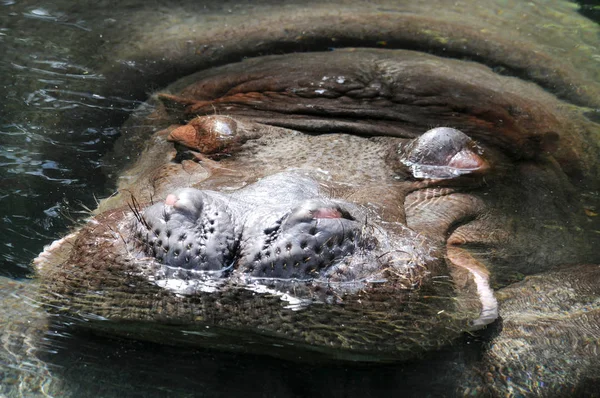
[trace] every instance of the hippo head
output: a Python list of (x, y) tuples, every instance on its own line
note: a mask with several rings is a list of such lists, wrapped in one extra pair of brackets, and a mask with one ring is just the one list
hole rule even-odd
[(448, 343), (461, 333), (493, 322), (499, 314), (491, 285), (504, 286), (528, 274), (589, 257), (593, 250), (583, 192), (572, 181), (586, 182), (594, 166), (593, 152), (584, 144), (585, 120), (570, 115), (556, 98), (533, 86), (463, 61), (454, 61), (408, 51), (349, 50), (326, 53), (263, 57), (191, 75), (164, 90), (126, 124), (117, 156), (144, 148), (139, 159), (121, 175), (119, 194), (102, 202), (94, 218), (76, 232), (50, 246), (35, 260), (46, 298), (55, 311), (78, 317), (97, 331), (189, 345), (263, 350), (276, 342), (284, 353), (302, 346), (334, 356), (375, 360), (405, 358)]

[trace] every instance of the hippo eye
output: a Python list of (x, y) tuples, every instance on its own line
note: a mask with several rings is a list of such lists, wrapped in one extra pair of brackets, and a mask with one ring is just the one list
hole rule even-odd
[(483, 155), (482, 149), (470, 138), (460, 131), (452, 128), (441, 127), (430, 130), (409, 143), (399, 148), (400, 161), (408, 168), (413, 177), (420, 179), (448, 179), (466, 175), (481, 174), (487, 171), (490, 167)]
[[(170, 132), (167, 140), (175, 143), (179, 145), (207, 155), (213, 155), (221, 153), (226, 149), (227, 145), (233, 143), (237, 138), (237, 123), (232, 118), (216, 115), (218, 116), (202, 116), (195, 118), (185, 125), (179, 127)], [(163, 95), (162, 98), (169, 97)]]

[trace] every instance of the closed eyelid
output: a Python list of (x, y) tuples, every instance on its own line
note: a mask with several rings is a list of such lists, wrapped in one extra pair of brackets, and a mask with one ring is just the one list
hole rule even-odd
[(451, 179), (464, 175), (483, 174), (489, 170), (490, 166), (484, 155), (484, 151), (470, 138), (460, 131), (452, 128), (443, 127), (430, 130), (419, 137), (400, 147), (398, 151), (400, 162), (407, 167), (413, 177), (419, 179)]

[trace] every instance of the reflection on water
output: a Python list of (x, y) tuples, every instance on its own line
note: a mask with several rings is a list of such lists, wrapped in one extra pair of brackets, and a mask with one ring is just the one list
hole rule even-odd
[(0, 6), (0, 45), (3, 55), (0, 65), (0, 83), (3, 88), (0, 109), (0, 214), (4, 227), (0, 231), (2, 265), (0, 274), (19, 277), (29, 274), (29, 263), (43, 245), (56, 238), (89, 208), (95, 207), (95, 197), (107, 195), (105, 174), (101, 169), (103, 162), (102, 156), (111, 145), (117, 133), (115, 120), (120, 120), (119, 110), (127, 111), (136, 106), (137, 102), (121, 98), (106, 98), (96, 93), (106, 79), (92, 67), (97, 34), (112, 24), (93, 14), (79, 16), (59, 11), (60, 7), (54, 4), (31, 5), (5, 0)]
[[(30, 262), (44, 246), (60, 236), (96, 206), (97, 199), (110, 195), (114, 186), (113, 159), (104, 159), (119, 134), (118, 128), (130, 111), (139, 106), (148, 87), (131, 89), (125, 80), (120, 91), (107, 94), (103, 90), (108, 78), (100, 71), (106, 60), (100, 50), (108, 32), (118, 30), (126, 23), (112, 1), (78, 5), (58, 2), (25, 2), (2, 0), (0, 6), (0, 175), (0, 275), (21, 279), (31, 274)], [(244, 395), (249, 396), (379, 396), (402, 389), (406, 394), (421, 395), (414, 390), (422, 387), (424, 373), (432, 395), (446, 395), (445, 384), (460, 372), (460, 362), (478, 354), (479, 339), (468, 340), (470, 350), (440, 352), (429, 360), (404, 366), (366, 367), (347, 368), (328, 364), (309, 365), (283, 362), (273, 359), (207, 352), (195, 352), (156, 345), (131, 342), (126, 343), (80, 335), (61, 334), (54, 328), (53, 334), (46, 337), (47, 356), (55, 367), (64, 369), (66, 382), (75, 396), (190, 396), (194, 394), (216, 396)], [(236, 9), (236, 2), (225, 2), (211, 7), (229, 12)], [(441, 368), (450, 355), (458, 364), (452, 372)], [(135, 60), (119, 59), (114, 61), (136, 68)], [(132, 2), (125, 7), (133, 9), (149, 2)], [(597, 9), (588, 6), (588, 15), (597, 16)]]

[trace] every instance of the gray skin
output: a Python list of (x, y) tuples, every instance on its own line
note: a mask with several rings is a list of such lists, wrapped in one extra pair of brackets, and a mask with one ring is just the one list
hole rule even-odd
[[(392, 262), (390, 250), (398, 250), (419, 239), (416, 234), (405, 228), (398, 232), (375, 229), (367, 232), (369, 214), (365, 209), (348, 202), (323, 197), (316, 181), (301, 174), (288, 172), (273, 175), (228, 195), (186, 188), (176, 191), (167, 198), (166, 203), (158, 203), (140, 211), (135, 223), (135, 235), (143, 253), (153, 257), (165, 267), (165, 278), (174, 277), (173, 272), (186, 273), (193, 283), (195, 273), (200, 274), (204, 271), (212, 271), (219, 275), (246, 276), (250, 278), (317, 281), (324, 284), (351, 283), (371, 279), (382, 279), (383, 266), (373, 267), (378, 258), (387, 256), (391, 266), (398, 272), (407, 273), (403, 268), (416, 267), (404, 261)], [(416, 264), (426, 264), (427, 248), (410, 250)]]
[[(543, 73), (548, 63), (522, 60), (541, 53), (524, 50), (506, 61), (546, 88), (556, 84), (555, 96), (530, 83), (500, 75), (481, 65), (413, 52), (353, 49), (322, 53), (261, 57), (200, 72), (178, 81), (152, 98), (150, 115), (144, 108), (127, 123), (115, 156), (145, 146), (138, 160), (121, 174), (119, 194), (102, 202), (90, 222), (46, 249), (35, 261), (39, 284), (25, 295), (45, 305), (47, 312), (95, 332), (191, 347), (204, 346), (293, 357), (300, 351), (312, 357), (375, 361), (400, 361), (445, 346), (466, 333), (501, 318), (502, 332), (493, 338), (480, 359), (468, 364), (454, 385), (455, 393), (532, 393), (554, 395), (591, 391), (598, 371), (598, 282), (597, 223), (592, 193), (597, 187), (598, 126), (583, 117), (584, 111), (560, 100), (593, 105), (597, 84), (588, 84), (589, 73), (573, 70), (565, 59), (556, 62), (558, 75)], [(21, 323), (12, 320), (4, 347), (22, 361)], [(460, 34), (451, 36), (455, 24), (438, 28), (450, 37), (449, 46), (460, 47)], [(431, 32), (419, 33), (419, 18), (414, 29), (402, 24), (404, 31), (432, 42)], [(38, 320), (42, 331), (47, 314), (34, 311), (28, 321)], [(164, 48), (142, 40), (142, 45), (164, 53)], [(566, 348), (551, 343), (559, 337), (568, 340)], [(216, 332), (212, 337), (202, 333), (208, 325)], [(486, 43), (472, 46), (494, 53)], [(507, 38), (495, 36), (499, 49)]]

